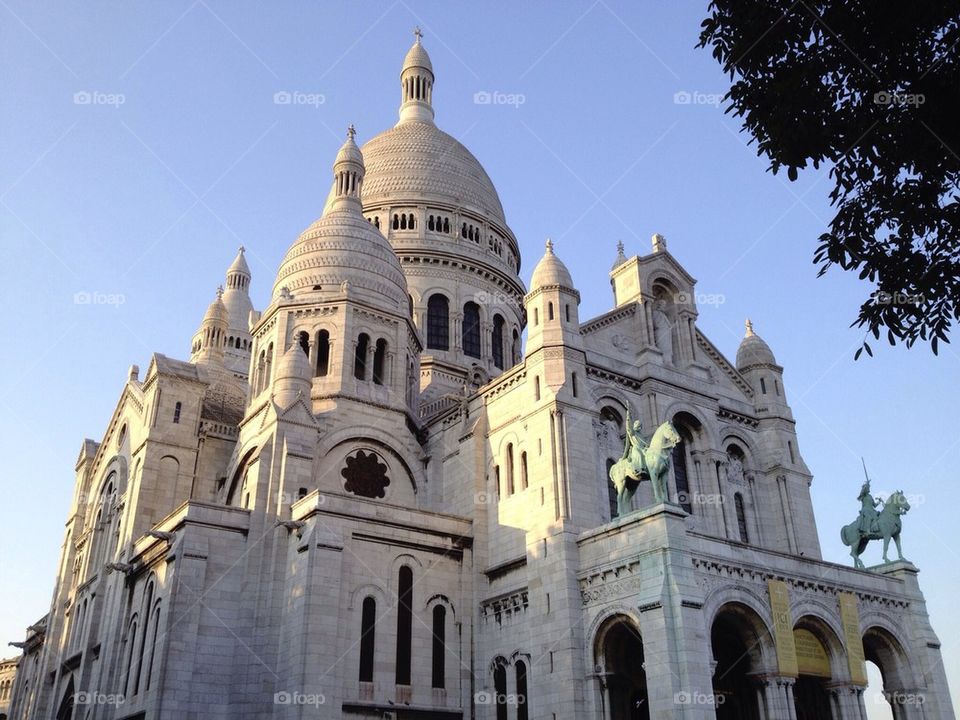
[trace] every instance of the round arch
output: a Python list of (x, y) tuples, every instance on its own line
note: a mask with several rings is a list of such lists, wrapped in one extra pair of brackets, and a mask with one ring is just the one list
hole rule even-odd
[(594, 665), (598, 676), (601, 680), (601, 703), (606, 709), (604, 717), (614, 720), (649, 720), (649, 708), (643, 642), (639, 625), (632, 616), (618, 612), (611, 612), (598, 626), (592, 644)]

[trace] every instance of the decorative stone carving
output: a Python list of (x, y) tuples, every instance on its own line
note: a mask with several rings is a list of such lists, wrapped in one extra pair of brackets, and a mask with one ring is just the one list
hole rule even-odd
[(387, 467), (373, 451), (358, 450), (355, 455), (346, 458), (346, 465), (341, 471), (341, 475), (346, 481), (344, 488), (349, 492), (362, 497), (373, 498), (385, 498), (385, 489), (391, 483), (387, 475)]

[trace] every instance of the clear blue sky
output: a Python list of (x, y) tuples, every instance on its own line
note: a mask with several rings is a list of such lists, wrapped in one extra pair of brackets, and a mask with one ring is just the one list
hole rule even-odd
[[(955, 420), (959, 354), (949, 345), (937, 359), (925, 348), (880, 350), (875, 358), (852, 362), (863, 332), (848, 328), (867, 286), (836, 271), (818, 280), (810, 256), (830, 217), (827, 170), (804, 172), (796, 183), (772, 175), (710, 96), (726, 90), (727, 82), (708, 52), (694, 48), (705, 3), (392, 3), (269, 4), (212, 0), (57, 4), (4, 0), (0, 5), (0, 93), (0, 299), (7, 310), (0, 360), (0, 434), (5, 462), (0, 523), (0, 640), (13, 640), (47, 610), (72, 487), (74, 461), (83, 437), (101, 437), (131, 363), (145, 369), (152, 351), (186, 358), (193, 332), (240, 243), (249, 248), (255, 306), (264, 307), (281, 256), (300, 231), (320, 214), (344, 126), (354, 122), (362, 142), (397, 120), (400, 63), (420, 23), (437, 73), (435, 100), (438, 124), (469, 146), (490, 173), (523, 251), (525, 280), (550, 235), (584, 296), (580, 317), (599, 315), (613, 304), (607, 274), (620, 239), (630, 254), (648, 252), (651, 233), (660, 232), (706, 294), (723, 295), (723, 303), (700, 306), (699, 326), (732, 358), (748, 314), (783, 365), (803, 455), (815, 476), (813, 492), (825, 558), (847, 563), (837, 528), (855, 518), (863, 454), (880, 491), (898, 488), (922, 496), (905, 519), (904, 552), (918, 565), (955, 693), (960, 686), (960, 622), (953, 609), (958, 588), (954, 501), (960, 450)], [(522, 104), (476, 104), (478, 91), (522, 95)], [(123, 304), (76, 304), (77, 292), (119, 296)], [(278, 91), (323, 97), (285, 105), (273, 102)], [(879, 561), (879, 548), (870, 546), (866, 560)], [(691, 103), (676, 103), (676, 93), (691, 93)]]

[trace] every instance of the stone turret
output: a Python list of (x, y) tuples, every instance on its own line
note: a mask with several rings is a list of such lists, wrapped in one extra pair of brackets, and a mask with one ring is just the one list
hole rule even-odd
[(227, 342), (229, 323), (229, 313), (222, 299), (224, 293), (223, 288), (219, 286), (215, 300), (209, 305), (198, 330), (193, 339), (190, 362), (196, 364), (204, 364), (223, 365), (224, 353)]

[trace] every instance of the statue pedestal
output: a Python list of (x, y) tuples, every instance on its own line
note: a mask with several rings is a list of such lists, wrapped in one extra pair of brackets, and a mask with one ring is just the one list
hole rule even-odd
[(909, 561), (905, 560), (897, 560), (872, 566), (865, 568), (869, 571), (904, 579), (909, 577), (914, 578), (919, 573), (919, 569)]

